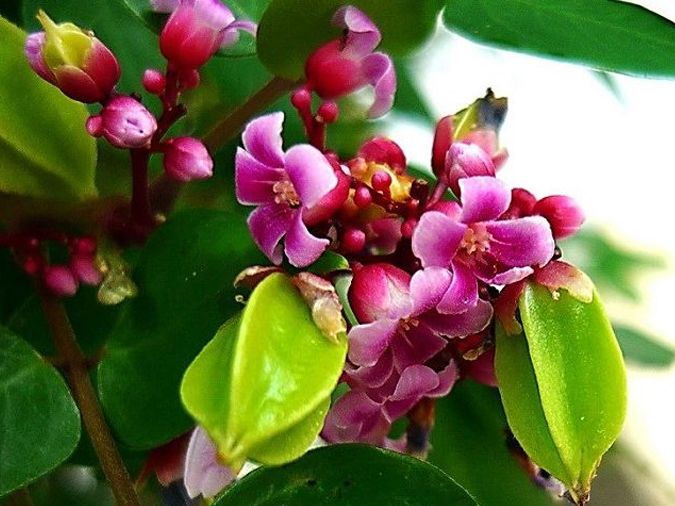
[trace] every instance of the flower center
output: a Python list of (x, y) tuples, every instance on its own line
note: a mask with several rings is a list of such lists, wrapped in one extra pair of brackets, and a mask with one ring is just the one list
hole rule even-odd
[(418, 327), (420, 323), (416, 318), (405, 318), (400, 321), (401, 329), (403, 332), (407, 332), (414, 328)]
[(274, 183), (272, 188), (275, 195), (274, 199), (277, 204), (285, 204), (293, 208), (296, 208), (300, 206), (300, 199), (291, 181), (289, 180), (284, 180)]
[(483, 253), (489, 251), (492, 238), (484, 225), (480, 224), (474, 224), (468, 227), (460, 244), (460, 248), (464, 250), (468, 256), (476, 253)]

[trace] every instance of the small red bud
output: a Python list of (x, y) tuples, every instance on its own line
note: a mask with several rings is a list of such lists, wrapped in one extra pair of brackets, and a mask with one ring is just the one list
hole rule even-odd
[(97, 249), (97, 245), (96, 240), (92, 237), (79, 237), (72, 240), (72, 249), (75, 254), (86, 255), (94, 255)]
[(372, 177), (371, 182), (372, 185), (375, 190), (384, 192), (388, 190), (392, 182), (390, 174), (385, 171), (380, 170), (375, 172)]
[(154, 69), (148, 69), (144, 71), (143, 80), (143, 85), (146, 90), (147, 91), (152, 94), (159, 95), (164, 92), (166, 84), (166, 79), (164, 75), (159, 71)]
[(337, 120), (339, 112), (338, 105), (334, 102), (331, 101), (322, 103), (318, 110), (318, 115), (323, 122), (328, 123), (332, 123)]
[(196, 69), (182, 69), (179, 74), (179, 79), (182, 86), (186, 89), (190, 89), (194, 88), (198, 86), (200, 82), (200, 72)]
[(294, 107), (301, 110), (309, 108), (311, 103), (311, 93), (305, 88), (300, 88), (292, 93), (291, 98), (291, 102)]
[(407, 239), (411, 238), (415, 228), (417, 224), (417, 219), (413, 218), (408, 218), (402, 223), (401, 227), (401, 231), (402, 237)]
[(355, 191), (354, 198), (354, 203), (360, 208), (364, 208), (368, 206), (372, 203), (372, 197), (369, 189), (363, 186), (359, 186)]
[(345, 253), (358, 253), (364, 248), (366, 240), (366, 234), (362, 230), (354, 228), (349, 228), (343, 233), (341, 245)]
[(78, 282), (72, 271), (66, 265), (53, 265), (45, 268), (43, 274), (43, 280), (45, 285), (54, 296), (61, 297), (67, 297), (72, 296), (77, 292), (78, 286)]

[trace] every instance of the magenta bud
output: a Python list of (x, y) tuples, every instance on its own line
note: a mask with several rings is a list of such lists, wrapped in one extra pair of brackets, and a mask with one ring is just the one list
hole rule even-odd
[(392, 181), (391, 175), (385, 171), (380, 170), (375, 172), (372, 177), (371, 182), (372, 186), (375, 190), (384, 192), (390, 188)]
[(72, 271), (66, 265), (53, 265), (45, 268), (43, 272), (43, 281), (48, 290), (54, 295), (60, 297), (67, 297), (72, 296), (77, 292), (78, 286), (78, 282)]
[(162, 53), (172, 65), (181, 69), (197, 69), (207, 62), (218, 50), (225, 37), (225, 29), (235, 20), (231, 11), (218, 0), (193, 0), (181, 2), (169, 18), (160, 35), (160, 48)]
[(342, 248), (345, 253), (352, 253), (352, 254), (360, 252), (364, 248), (366, 241), (366, 234), (362, 230), (354, 228), (349, 228), (344, 231), (341, 242)]
[(511, 202), (509, 207), (506, 212), (502, 214), (501, 219), (513, 219), (530, 216), (534, 214), (533, 210), (537, 200), (535, 196), (530, 192), (522, 188), (515, 188), (511, 190)]
[(459, 180), (466, 177), (483, 176), (495, 176), (495, 170), (494, 165), (490, 157), (478, 146), (474, 144), (466, 144), (462, 142), (455, 142), (450, 147), (447, 154), (445, 164), (445, 169), (440, 178), (451, 188), (455, 195), (460, 196)]
[(86, 124), (87, 131), (93, 136), (103, 136), (113, 145), (120, 148), (139, 148), (148, 145), (157, 128), (156, 118), (136, 99), (126, 96), (117, 96), (110, 100), (102, 110), (99, 115), (90, 117)]
[(418, 221), (416, 218), (408, 218), (402, 223), (401, 228), (401, 234), (403, 238), (409, 239), (412, 237), (413, 233)]
[(42, 54), (42, 49), (45, 42), (45, 32), (36, 32), (28, 35), (24, 47), (24, 54), (27, 59), (30, 66), (41, 78), (53, 84), (56, 84), (56, 79), (54, 75), (47, 65)]
[(95, 257), (91, 255), (82, 254), (84, 255), (72, 255), (69, 265), (71, 271), (79, 281), (85, 284), (95, 286), (99, 284), (102, 280), (102, 274), (95, 264)]
[(87, 255), (94, 255), (97, 250), (97, 245), (96, 240), (92, 237), (79, 237), (72, 240), (72, 249), (74, 254)]
[(410, 305), (409, 289), (410, 275), (404, 271), (390, 264), (382, 263), (375, 263), (362, 266), (354, 266), (352, 282), (349, 289), (348, 296), (351, 307), (360, 323), (368, 323), (385, 318), (392, 314), (404, 314), (402, 310)]
[(557, 195), (546, 197), (538, 201), (534, 207), (533, 214), (540, 215), (544, 217), (550, 224), (555, 239), (561, 239), (572, 235), (578, 231), (585, 219), (583, 212), (576, 202), (571, 198), (566, 196)]
[(182, 69), (179, 73), (179, 79), (181, 84), (183, 88), (188, 89), (196, 88), (200, 82), (200, 72), (196, 69)]
[(332, 123), (337, 120), (338, 115), (339, 111), (338, 106), (335, 102), (329, 101), (321, 104), (319, 108), (317, 113), (321, 120), (326, 123)]
[(291, 98), (291, 102), (293, 106), (297, 109), (301, 110), (308, 109), (311, 104), (311, 93), (305, 88), (300, 88), (292, 93)]
[(358, 156), (369, 162), (373, 162), (387, 165), (393, 169), (395, 173), (400, 174), (404, 171), (407, 163), (405, 155), (399, 145), (393, 141), (385, 137), (373, 137), (364, 143), (359, 150)]
[(356, 206), (360, 208), (364, 208), (368, 206), (372, 203), (372, 196), (369, 189), (364, 186), (359, 186), (355, 191), (353, 199)]
[(27, 274), (31, 275), (35, 275), (43, 269), (45, 262), (44, 258), (38, 253), (31, 253), (22, 260), (21, 265), (23, 269)]
[(437, 122), (434, 137), (432, 151), (432, 158), (431, 163), (434, 174), (439, 178), (444, 171), (447, 153), (453, 141), (453, 120), (452, 116), (446, 116)]
[(164, 92), (166, 84), (166, 79), (164, 75), (159, 71), (155, 69), (148, 69), (144, 71), (142, 84), (143, 83), (144, 88), (151, 94), (159, 95)]
[(173, 179), (183, 182), (199, 179), (205, 179), (211, 177), (213, 173), (213, 161), (205, 146), (200, 140), (190, 137), (181, 137), (172, 139), (167, 142), (167, 148), (164, 155), (164, 169), (166, 174)]

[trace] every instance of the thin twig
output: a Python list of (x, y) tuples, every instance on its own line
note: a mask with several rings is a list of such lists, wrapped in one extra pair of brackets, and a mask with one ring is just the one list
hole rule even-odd
[(77, 342), (69, 320), (62, 303), (41, 287), (38, 287), (43, 310), (58, 353), (66, 364), (66, 375), (74, 398), (78, 406), (85, 426), (104, 473), (110, 485), (119, 506), (141, 506), (129, 475), (122, 460), (111, 432), (106, 422), (88, 373), (88, 359), (82, 352)]

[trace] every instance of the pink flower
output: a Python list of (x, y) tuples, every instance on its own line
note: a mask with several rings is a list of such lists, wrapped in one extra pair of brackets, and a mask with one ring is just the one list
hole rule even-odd
[(31, 34), (27, 37), (24, 50), (25, 55), (31, 67), (40, 77), (56, 86), (66, 95), (72, 99), (87, 103), (104, 101), (110, 94), (120, 77), (120, 67), (113, 53), (99, 40), (89, 32), (85, 32), (72, 23), (56, 24), (41, 10), (37, 16), (45, 31)]
[(458, 180), (461, 191), (461, 204), (451, 203), (444, 204), (444, 212), (430, 211), (423, 214), (412, 236), (412, 250), (425, 267), (451, 267), (454, 274), (451, 285), (438, 306), (439, 311), (450, 313), (461, 311), (479, 300), (477, 279), (490, 284), (508, 284), (521, 280), (533, 272), (532, 266), (543, 266), (551, 260), (555, 246), (550, 226), (544, 218), (537, 216), (506, 220), (499, 220), (500, 216), (508, 209), (511, 201), (511, 193), (501, 181), (493, 177), (480, 176)]
[(220, 47), (227, 47), (236, 43), (239, 37), (239, 30), (245, 30), (255, 35), (257, 25), (248, 21), (237, 21), (230, 9), (218, 0), (152, 0), (154, 10), (161, 12), (172, 12), (160, 36), (160, 48), (164, 56), (177, 67), (184, 69), (197, 69), (205, 63), (217, 52)]
[(213, 497), (217, 494), (236, 478), (236, 474), (228, 467), (219, 462), (217, 449), (204, 429), (199, 426), (192, 433), (185, 458), (184, 483), (189, 497), (194, 499), (200, 495), (206, 498)]
[(439, 175), (439, 179), (449, 186), (455, 195), (459, 196), (461, 192), (459, 185), (459, 180), (463, 178), (478, 176), (489, 176), (494, 177), (496, 173), (494, 164), (492, 160), (484, 150), (475, 144), (468, 144), (461, 142), (455, 142), (450, 147), (447, 153), (445, 161), (444, 169)]
[(323, 99), (332, 100), (344, 96), (368, 85), (374, 86), (375, 101), (367, 113), (372, 118), (384, 115), (392, 106), (396, 89), (396, 77), (393, 63), (388, 55), (373, 50), (380, 44), (381, 36), (377, 26), (360, 10), (352, 6), (344, 6), (337, 10), (333, 18), (333, 24), (345, 30), (343, 37), (332, 41), (319, 48), (310, 55), (306, 63), (305, 70), (308, 86)]
[(213, 162), (205, 146), (200, 140), (190, 137), (181, 137), (168, 140), (163, 162), (165, 173), (174, 180), (185, 182), (193, 180), (209, 178), (213, 173)]
[(555, 195), (546, 197), (537, 201), (533, 209), (533, 214), (543, 216), (550, 223), (554, 238), (559, 239), (573, 235), (579, 230), (585, 219), (583, 212), (576, 202), (570, 197), (559, 195)]
[(154, 116), (136, 99), (126, 96), (116, 96), (108, 102), (99, 115), (92, 116), (87, 120), (86, 127), (91, 136), (103, 136), (113, 145), (120, 148), (139, 148), (148, 145), (157, 128), (157, 123)]
[[(248, 218), (249, 229), (256, 243), (273, 263), (280, 264), (284, 250), (290, 262), (297, 267), (307, 266), (316, 260), (329, 245), (328, 239), (315, 237), (307, 228), (306, 222), (310, 214), (324, 216), (338, 209), (347, 197), (348, 186), (338, 185), (338, 176), (333, 166), (321, 152), (312, 146), (304, 144), (294, 146), (284, 153), (282, 149), (281, 129), (284, 117), (283, 113), (273, 113), (253, 120), (248, 124), (242, 136), (244, 147), (237, 150), (235, 162), (236, 199), (242, 204), (258, 206)], [(282, 250), (280, 243), (283, 238), (285, 243)]]
[(43, 274), (43, 281), (48, 290), (54, 295), (58, 297), (69, 297), (75, 295), (79, 285), (78, 281), (69, 267), (64, 265), (54, 265), (45, 267)]

